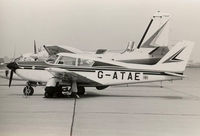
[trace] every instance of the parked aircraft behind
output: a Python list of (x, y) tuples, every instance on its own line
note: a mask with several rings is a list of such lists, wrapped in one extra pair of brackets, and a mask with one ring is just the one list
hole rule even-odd
[(105, 52), (96, 54), (96, 56), (101, 58), (113, 60), (117, 60), (117, 61), (129, 63), (146, 64), (152, 65), (157, 63), (169, 50), (168, 45), (169, 25), (170, 15), (159, 11), (154, 14), (149, 23), (140, 41), (137, 46), (133, 41), (129, 42), (127, 47), (126, 50), (121, 53), (115, 53), (103, 51)]

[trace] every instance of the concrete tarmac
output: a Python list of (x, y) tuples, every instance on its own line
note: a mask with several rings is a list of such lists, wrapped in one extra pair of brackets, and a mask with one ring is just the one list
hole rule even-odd
[[(193, 69), (187, 69), (185, 73), (188, 77), (183, 80), (170, 82), (163, 82), (163, 88), (160, 87), (160, 83), (154, 83), (130, 85), (128, 87), (120, 86), (110, 87), (104, 90), (97, 90), (94, 88), (86, 88), (87, 94), (79, 99), (69, 98), (53, 98), (51, 99), (43, 98), (44, 87), (36, 87), (34, 95), (26, 97), (22, 94), (23, 87), (14, 87), (0, 86), (0, 136), (45, 136), (97, 136), (119, 136), (123, 135), (130, 136), (200, 136), (200, 86), (200, 69), (195, 68)], [(0, 83), (4, 84), (8, 83), (8, 81), (1, 79)]]

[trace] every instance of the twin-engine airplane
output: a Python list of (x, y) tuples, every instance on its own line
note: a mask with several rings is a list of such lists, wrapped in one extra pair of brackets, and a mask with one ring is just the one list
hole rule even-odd
[(67, 89), (73, 96), (78, 97), (85, 93), (85, 87), (95, 87), (99, 90), (100, 89), (104, 89), (109, 86), (125, 84), (132, 84), (146, 82), (162, 81), (171, 80), (176, 80), (181, 79), (184, 77), (183, 73), (185, 69), (187, 63), (193, 47), (193, 43), (188, 41), (184, 41), (178, 43), (165, 55), (154, 65), (137, 64), (133, 64), (111, 60), (104, 59), (100, 58), (95, 58), (88, 55), (84, 55), (67, 53), (61, 53), (57, 55), (55, 59), (48, 60), (43, 63), (38, 64), (38, 62), (33, 63), (30, 65), (26, 62), (13, 62), (8, 64), (7, 66), (11, 71), (9, 85), (10, 87), (12, 79), (13, 72), (22, 78), (31, 81), (46, 83), (46, 86), (44, 96), (47, 98), (62, 96), (65, 89), (64, 87), (70, 87), (70, 89)]

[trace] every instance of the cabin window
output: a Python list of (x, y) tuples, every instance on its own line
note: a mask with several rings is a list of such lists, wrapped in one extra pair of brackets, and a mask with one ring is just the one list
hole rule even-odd
[(47, 62), (53, 64), (54, 64), (58, 57), (58, 55), (53, 55), (49, 57), (46, 61)]
[(94, 62), (93, 60), (85, 59), (78, 58), (78, 66), (91, 66), (95, 63)]
[(71, 65), (76, 65), (76, 58), (69, 57), (67, 56), (63, 56), (59, 59), (58, 64)]

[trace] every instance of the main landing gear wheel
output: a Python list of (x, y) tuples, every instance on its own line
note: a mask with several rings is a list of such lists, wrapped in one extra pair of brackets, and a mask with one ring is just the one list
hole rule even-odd
[(80, 96), (85, 94), (85, 88), (81, 86), (80, 87), (79, 85), (77, 94)]
[(45, 90), (44, 97), (47, 98), (52, 98), (53, 96), (54, 90), (55, 92), (55, 87), (46, 87)]
[(25, 96), (29, 96), (33, 95), (34, 91), (34, 89), (30, 86), (26, 86), (23, 90), (23, 92)]
[(53, 94), (48, 92), (45, 92), (44, 95), (45, 98), (52, 98), (53, 96)]
[(62, 91), (62, 87), (46, 87), (45, 90), (44, 97), (47, 98), (56, 98), (63, 97)]
[(53, 91), (52, 97), (55, 98), (60, 98), (64, 96), (61, 91), (55, 91), (54, 93)]

